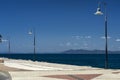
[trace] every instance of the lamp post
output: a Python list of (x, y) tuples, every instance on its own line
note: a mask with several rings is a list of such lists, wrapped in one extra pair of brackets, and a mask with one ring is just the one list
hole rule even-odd
[(96, 14), (95, 12), (94, 14), (97, 15), (104, 15), (105, 20), (105, 67), (107, 70), (108, 66), (108, 38), (107, 31), (108, 33), (107, 28), (107, 16), (106, 7), (106, 3), (104, 1), (103, 6), (104, 4), (104, 10), (105, 8), (104, 14), (101, 12), (100, 5), (103, 3), (99, 3), (98, 6)]
[(2, 35), (0, 33), (0, 43), (2, 43)]
[(33, 35), (33, 43), (34, 55), (34, 62), (36, 59), (36, 55), (35, 57), (36, 53), (36, 40), (35, 29), (32, 30), (28, 32), (29, 35)]
[(11, 53), (11, 46), (10, 39), (9, 37), (8, 44), (8, 52)]

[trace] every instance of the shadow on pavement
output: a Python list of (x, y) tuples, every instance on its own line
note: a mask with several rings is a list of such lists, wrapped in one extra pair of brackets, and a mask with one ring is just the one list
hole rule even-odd
[(12, 80), (11, 76), (10, 75), (7, 71), (0, 71), (0, 80)]

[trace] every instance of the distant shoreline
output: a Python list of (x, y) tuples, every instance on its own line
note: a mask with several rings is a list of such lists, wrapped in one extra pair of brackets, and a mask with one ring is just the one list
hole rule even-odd
[[(67, 50), (59, 52), (36, 52), (36, 54), (104, 54), (105, 52), (105, 50), (92, 50), (78, 49), (71, 49)], [(28, 52), (30, 53), (26, 52), (28, 53), (22, 52), (10, 52), (12, 53), (4, 52), (0, 52), (0, 54), (33, 54), (33, 52)], [(111, 54), (120, 54), (120, 51), (110, 51), (109, 49), (108, 53)]]
[[(91, 50), (79, 49), (72, 49), (64, 51), (61, 53), (66, 53), (71, 54), (69, 53), (80, 54), (104, 54), (105, 52), (105, 50)], [(114, 53), (119, 54), (120, 54), (120, 51), (108, 51), (109, 54), (116, 54)]]

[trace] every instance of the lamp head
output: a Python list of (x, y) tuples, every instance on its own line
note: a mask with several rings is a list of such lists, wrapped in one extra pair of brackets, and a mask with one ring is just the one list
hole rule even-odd
[(32, 35), (32, 31), (29, 31), (28, 34), (31, 35)]
[(103, 13), (102, 13), (100, 8), (98, 6), (96, 13), (93, 14), (98, 15), (103, 15)]

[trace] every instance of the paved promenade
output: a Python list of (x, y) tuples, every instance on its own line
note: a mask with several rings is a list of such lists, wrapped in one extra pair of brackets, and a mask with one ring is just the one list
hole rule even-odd
[(119, 68), (118, 70), (114, 70), (108, 69), (107, 70), (99, 68), (95, 68), (87, 66), (77, 66), (67, 65), (57, 64), (41, 62), (36, 62), (20, 60), (14, 60), (7, 59), (4, 63), (0, 63), (0, 71), (2, 74), (2, 71), (7, 71), (10, 75), (12, 78), (12, 80), (120, 80), (120, 72)]

